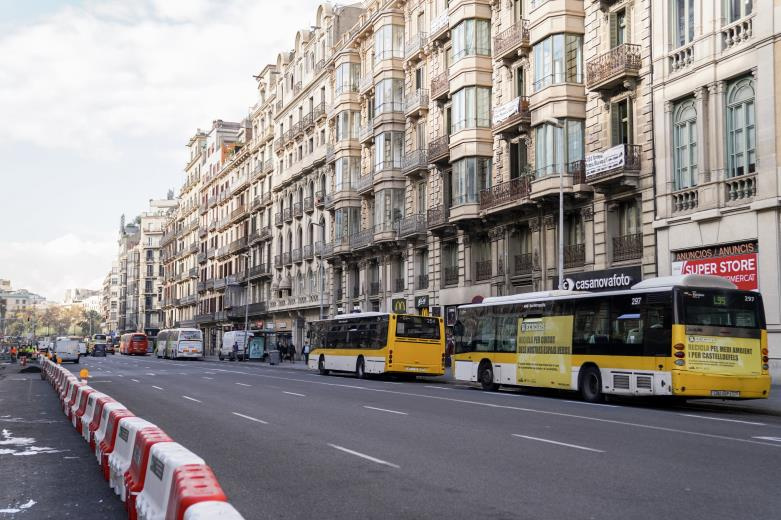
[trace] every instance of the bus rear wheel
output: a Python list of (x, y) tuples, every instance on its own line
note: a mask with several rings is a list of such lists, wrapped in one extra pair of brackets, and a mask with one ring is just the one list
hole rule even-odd
[(604, 400), (604, 395), (601, 390), (601, 376), (599, 371), (596, 367), (590, 366), (585, 369), (581, 374), (580, 379), (580, 392), (584, 401), (592, 403), (600, 402)]
[(356, 378), (360, 379), (364, 379), (366, 378), (365, 367), (364, 359), (360, 356), (356, 364), (355, 374)]
[(325, 356), (320, 356), (318, 363), (318, 370), (320, 375), (328, 375), (329, 371), (325, 368), (324, 357)]
[(495, 391), (499, 389), (499, 384), (495, 383), (494, 380), (493, 368), (490, 362), (483, 362), (480, 366), (478, 373), (478, 378), (481, 384), (483, 390), (488, 391)]

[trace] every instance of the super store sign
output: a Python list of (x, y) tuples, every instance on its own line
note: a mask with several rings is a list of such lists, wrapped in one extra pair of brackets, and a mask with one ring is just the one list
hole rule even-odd
[(722, 245), (675, 252), (672, 267), (673, 274), (693, 274), (721, 276), (730, 280), (741, 290), (758, 290), (758, 271), (757, 256), (758, 248), (756, 242), (742, 242), (744, 243)]

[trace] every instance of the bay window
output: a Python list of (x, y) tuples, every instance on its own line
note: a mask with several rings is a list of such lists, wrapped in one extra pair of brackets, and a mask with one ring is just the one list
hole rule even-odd
[(357, 233), (360, 229), (360, 207), (348, 207), (346, 208), (340, 208), (334, 211), (334, 227), (335, 239), (338, 241), (355, 233)]
[(339, 95), (344, 92), (358, 92), (359, 79), (360, 75), (360, 64), (354, 63), (344, 63), (337, 67), (334, 73), (335, 79), (335, 95)]
[(345, 110), (338, 113), (335, 126), (336, 134), (336, 140), (339, 141), (349, 139), (356, 139), (358, 136), (358, 131), (360, 119), (360, 111), (349, 111)]
[(380, 133), (375, 139), (375, 171), (378, 172), (388, 169), (396, 169), (401, 168), (404, 151), (404, 132), (392, 131)]
[(747, 16), (753, 12), (753, 0), (724, 0), (726, 3), (727, 23), (731, 23), (736, 21), (743, 17)]
[(335, 191), (338, 192), (351, 189), (359, 176), (360, 168), (360, 157), (343, 157), (336, 160), (334, 164), (334, 171)]
[(536, 165), (535, 176), (539, 178), (549, 175), (557, 175), (561, 172), (566, 172), (567, 164), (584, 159), (584, 124), (582, 120), (564, 120), (560, 126), (546, 123), (535, 128), (535, 155)]
[(553, 84), (568, 83), (583, 83), (583, 57), (582, 53), (583, 39), (581, 35), (563, 34), (555, 34), (541, 41), (534, 46), (534, 90), (538, 91)]
[(395, 58), (404, 58), (404, 26), (400, 25), (384, 25), (375, 32), (374, 56), (376, 61)]
[(395, 222), (402, 218), (404, 209), (404, 188), (379, 189), (375, 194), (374, 217), (375, 229), (378, 231), (391, 231)]
[(377, 82), (375, 89), (374, 109), (374, 116), (387, 112), (401, 112), (403, 109), (404, 87), (404, 79), (385, 79)]
[(452, 132), (457, 132), (464, 129), (477, 128), (486, 128), (490, 127), (491, 114), (491, 88), (487, 87), (466, 87), (459, 90), (453, 94), (451, 109)]
[(490, 29), (490, 21), (483, 19), (467, 19), (456, 25), (451, 31), (453, 62), (468, 56), (482, 55), (487, 56), (491, 55)]
[(466, 204), (476, 204), (479, 200), (479, 194), (481, 190), (489, 188), (491, 179), (492, 160), (490, 158), (478, 157), (469, 157), (454, 162), (451, 177), (451, 207)]
[(673, 47), (681, 47), (692, 41), (694, 37), (694, 0), (672, 0), (671, 19), (673, 42)]

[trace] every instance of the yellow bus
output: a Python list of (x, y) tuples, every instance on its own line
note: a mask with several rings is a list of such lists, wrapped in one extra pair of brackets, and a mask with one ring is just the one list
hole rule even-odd
[(310, 328), (310, 344), (309, 369), (316, 369), (324, 376), (331, 371), (350, 372), (363, 379), (367, 374), (401, 374), (439, 376), (445, 373), (445, 339), (443, 318), (391, 313), (365, 312), (338, 316), (334, 318), (313, 322)]
[(770, 389), (767, 335), (761, 295), (757, 292), (739, 290), (727, 279), (713, 276), (685, 275), (647, 279), (626, 290), (604, 292), (552, 291), (486, 298), (482, 304), (459, 306), (455, 332), (454, 376), (456, 380), (479, 382), (484, 390), (496, 390), (502, 384), (579, 391), (585, 401), (602, 401), (604, 394), (695, 397), (704, 398), (768, 398)]

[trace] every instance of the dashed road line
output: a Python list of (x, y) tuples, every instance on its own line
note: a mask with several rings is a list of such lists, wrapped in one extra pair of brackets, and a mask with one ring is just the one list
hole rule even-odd
[(283, 393), (290, 395), (302, 397), (305, 397), (305, 394), (295, 393), (296, 392), (283, 391)]
[(382, 460), (366, 454), (362, 453), (337, 445), (329, 443), (328, 445), (331, 447), (346, 453), (374, 462), (378, 464), (385, 465), (399, 470), (400, 466), (387, 461)]
[(237, 382), (234, 384), (246, 387), (251, 387), (252, 385), (239, 382)]
[(262, 420), (236, 412), (231, 413), (235, 415), (246, 419), (252, 421), (257, 422), (263, 424), (270, 424), (266, 421)]
[(152, 389), (153, 388), (160, 390), (162, 390), (164, 389), (158, 386), (152, 385)]
[(749, 421), (732, 419), (714, 417), (698, 415), (694, 414), (684, 414), (682, 413), (678, 415), (689, 417), (709, 420), (729, 422), (744, 424), (759, 426), (766, 426), (765, 423)]
[(600, 450), (583, 446), (555, 441), (553, 440), (534, 437), (517, 434), (512, 434), (514, 437), (537, 441), (556, 445), (578, 449), (586, 451), (601, 453), (606, 453), (602, 450)]
[(364, 405), (363, 408), (390, 413), (395, 414), (404, 415), (408, 415), (408, 413), (406, 412), (399, 411), (387, 409)]
[(199, 400), (185, 395), (182, 396), (182, 397), (188, 400), (200, 403), (202, 403), (203, 402)]

